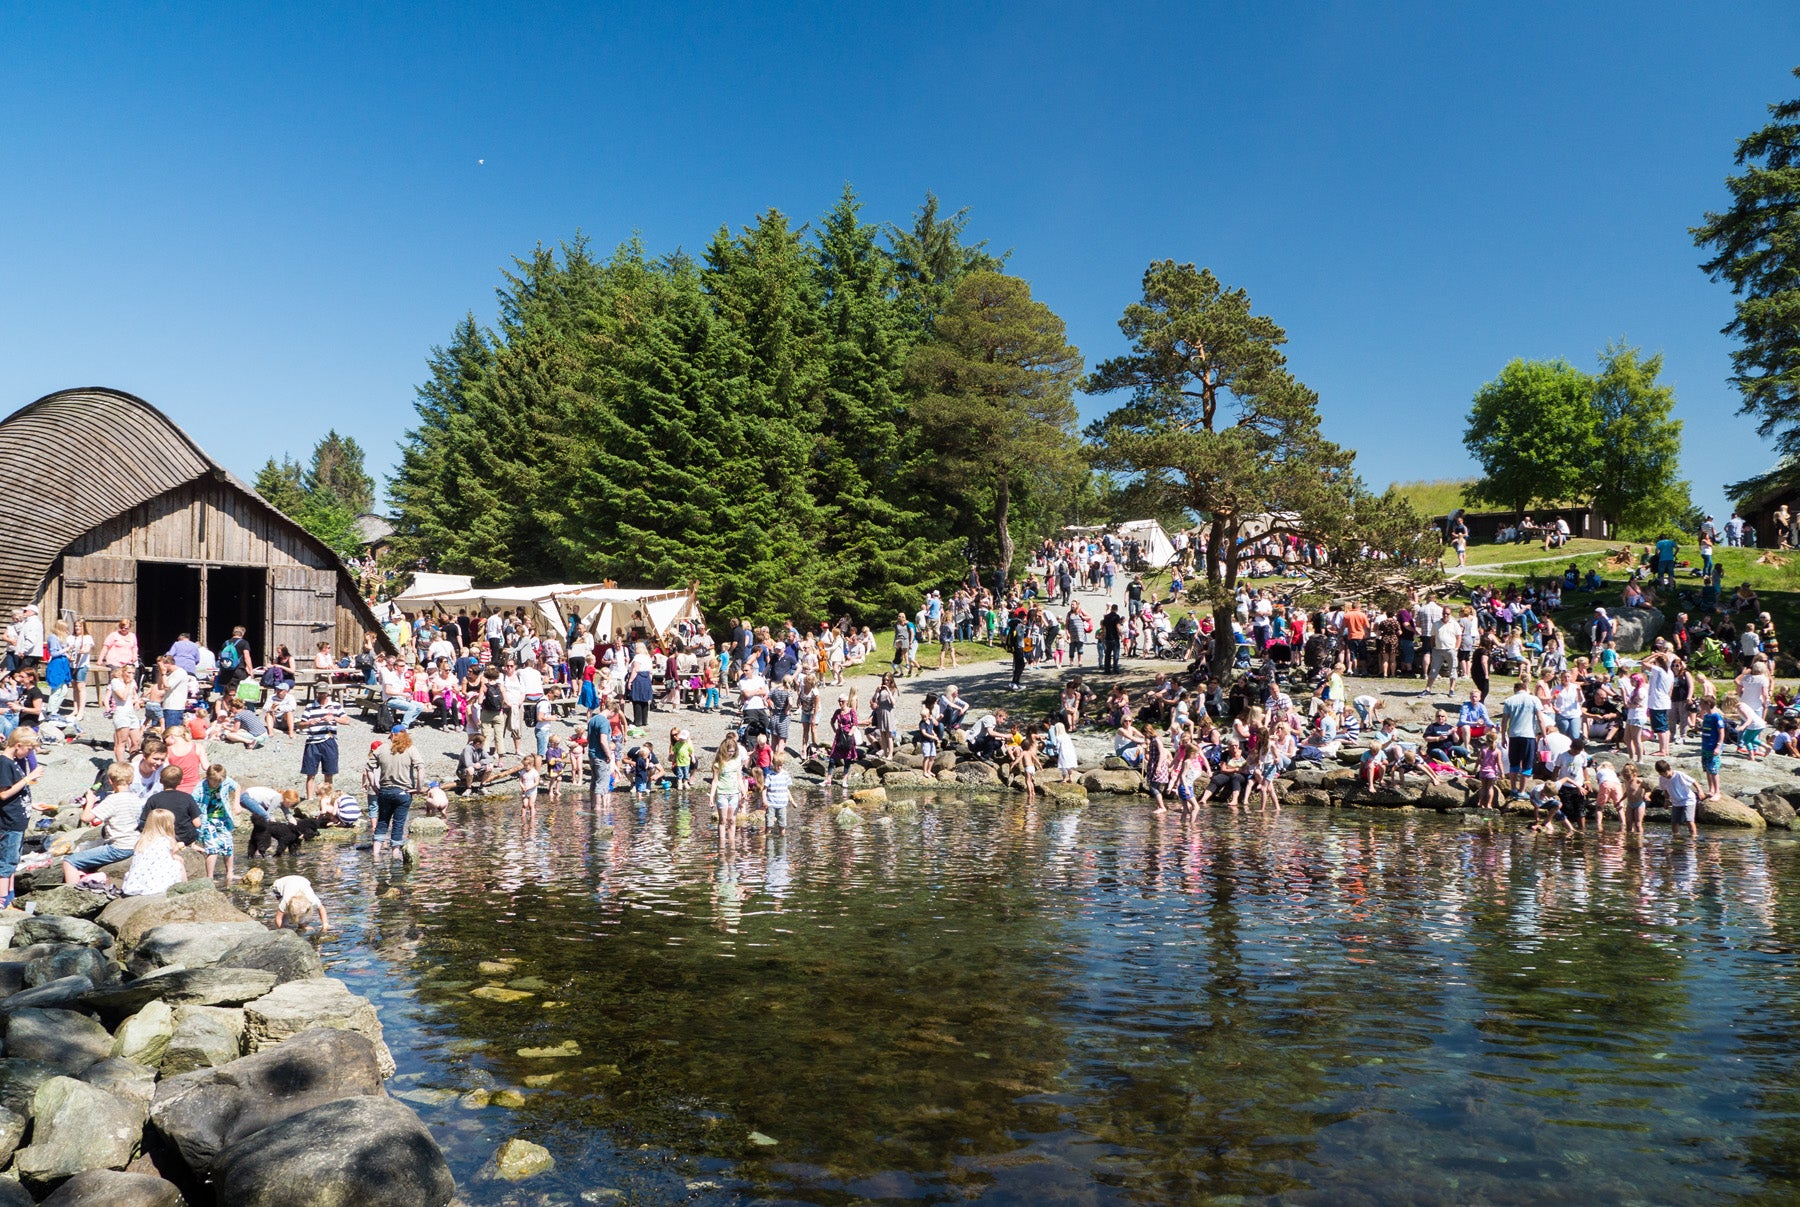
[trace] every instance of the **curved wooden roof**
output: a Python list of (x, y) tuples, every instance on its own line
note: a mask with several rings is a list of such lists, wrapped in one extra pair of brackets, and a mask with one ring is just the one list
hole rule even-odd
[(370, 628), (380, 629), (336, 554), (204, 453), (192, 439), (161, 411), (142, 399), (121, 391), (99, 387), (61, 391), (36, 400), (0, 422), (0, 525), (5, 544), (0, 557), (0, 607), (14, 607), (37, 601), (56, 562), (68, 546), (95, 527), (169, 491), (207, 476), (226, 482), (280, 518), (335, 567)]

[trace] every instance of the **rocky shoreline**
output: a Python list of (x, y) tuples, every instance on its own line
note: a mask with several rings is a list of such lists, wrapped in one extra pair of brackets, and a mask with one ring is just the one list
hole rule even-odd
[(326, 973), (313, 946), (293, 931), (276, 931), (244, 911), (202, 875), (160, 895), (118, 899), (58, 883), (23, 893), (13, 908), (0, 913), (0, 1181), (0, 1207), (40, 1202), (56, 1207), (293, 1207), (316, 1203), (379, 1203), (393, 1207), (444, 1207), (457, 1191), (448, 1164), (422, 1120), (384, 1087), (394, 1070), (375, 1007)]

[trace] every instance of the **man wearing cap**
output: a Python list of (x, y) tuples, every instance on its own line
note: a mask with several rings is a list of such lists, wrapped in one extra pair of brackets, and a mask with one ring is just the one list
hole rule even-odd
[(27, 605), (23, 610), (23, 615), (17, 626), (12, 653), (16, 669), (35, 668), (41, 660), (44, 643), (44, 630), (39, 610), (35, 605)]
[(1616, 627), (1604, 608), (1596, 606), (1590, 632), (1591, 642), (1591, 650), (1596, 653), (1605, 648), (1608, 641), (1612, 640)]

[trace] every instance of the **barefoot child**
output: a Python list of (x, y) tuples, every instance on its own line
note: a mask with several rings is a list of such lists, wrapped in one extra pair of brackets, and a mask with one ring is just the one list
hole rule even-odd
[(4, 887), (2, 905), (11, 905), (14, 895), (14, 875), (20, 856), (24, 834), (29, 824), (28, 812), (31, 801), (31, 787), (42, 775), (42, 767), (28, 767), (37, 743), (36, 731), (21, 726), (12, 731), (0, 756), (0, 882)]
[(1482, 738), (1477, 761), (1477, 778), (1478, 784), (1477, 807), (1481, 809), (1498, 809), (1500, 801), (1499, 783), (1503, 767), (1496, 731), (1490, 729)]
[(1727, 722), (1714, 694), (1707, 694), (1702, 701), (1703, 715), (1700, 725), (1701, 742), (1700, 763), (1706, 778), (1706, 798), (1709, 802), (1720, 797), (1719, 773)]
[(777, 750), (773, 753), (771, 765), (764, 777), (764, 797), (768, 813), (766, 825), (768, 829), (786, 829), (788, 825), (788, 814), (791, 792), (792, 777), (785, 768), (786, 756), (784, 751)]
[(693, 742), (685, 729), (676, 728), (671, 730), (670, 760), (673, 767), (675, 788), (680, 792), (685, 793), (689, 790), (694, 758)]
[(521, 812), (525, 815), (534, 815), (541, 776), (538, 757), (534, 754), (528, 754), (522, 760), (519, 776), (521, 796)]
[(646, 740), (628, 750), (626, 754), (632, 781), (632, 789), (634, 797), (646, 797), (650, 789), (660, 763), (651, 741)]
[(561, 735), (550, 735), (546, 748), (545, 763), (548, 795), (554, 800), (564, 779), (569, 773), (569, 764), (568, 751), (563, 742)]
[(278, 930), (291, 920), (296, 930), (304, 930), (314, 911), (318, 914), (319, 930), (322, 935), (329, 927), (327, 910), (308, 879), (297, 874), (277, 878), (269, 888), (279, 899), (274, 923)]
[(735, 825), (735, 815), (743, 792), (744, 774), (744, 759), (735, 734), (728, 732), (721, 741), (714, 758), (708, 797), (716, 811), (720, 829), (730, 830)]

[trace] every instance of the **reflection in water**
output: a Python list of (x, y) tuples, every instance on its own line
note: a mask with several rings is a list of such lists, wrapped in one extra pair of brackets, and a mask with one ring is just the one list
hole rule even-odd
[[(351, 851), (303, 860), (346, 925), (327, 953), (337, 973), (380, 1001), (405, 1092), (440, 1136), (472, 1204), (551, 1201), (672, 1201), (1242, 1202), (1706, 1202), (1725, 1195), (1784, 1197), (1800, 1187), (1800, 1069), (1787, 1036), (1796, 1016), (1792, 907), (1778, 886), (1800, 869), (1800, 846), (1780, 838), (1564, 839), (1428, 816), (1289, 811), (1276, 818), (1209, 815), (1190, 823), (1100, 801), (1083, 810), (944, 796), (843, 831), (812, 800), (791, 833), (720, 842), (705, 822), (666, 797), (594, 812), (565, 799), (527, 831), (504, 804), (463, 807), (414, 872), (376, 871)], [(496, 1145), (518, 1133), (549, 1146), (558, 1169), (517, 1189), (474, 1177)], [(442, 1090), (522, 1088), (525, 1107), (467, 1109)], [(505, 983), (532, 996), (505, 1004), (468, 996), (481, 983)], [(519, 1056), (571, 1040), (579, 1056)]]

